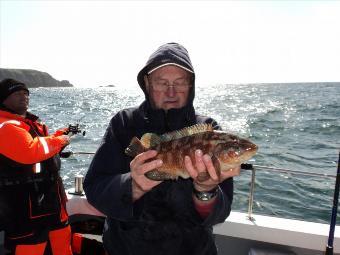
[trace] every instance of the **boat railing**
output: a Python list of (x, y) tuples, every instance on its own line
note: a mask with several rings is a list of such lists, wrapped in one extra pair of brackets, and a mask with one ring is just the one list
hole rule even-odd
[[(316, 177), (336, 178), (336, 175), (332, 175), (323, 173), (308, 172), (304, 171), (295, 170), (280, 168), (266, 166), (254, 164), (247, 163), (243, 163), (242, 165), (241, 163), (241, 169), (244, 170), (248, 170), (252, 171), (251, 176), (251, 181), (249, 193), (248, 212), (248, 216), (247, 216), (249, 220), (253, 221), (256, 220), (252, 217), (253, 209), (254, 198), (255, 188), (255, 182), (256, 170), (263, 170), (273, 172), (278, 172), (290, 174), (295, 175), (309, 176)], [(67, 152), (63, 152), (63, 153), (62, 157), (67, 158), (71, 156), (72, 155), (92, 155), (95, 153), (93, 152), (75, 152), (69, 151)]]
[(252, 217), (253, 209), (254, 198), (255, 188), (255, 184), (256, 170), (262, 170), (274, 172), (278, 172), (290, 174), (295, 175), (309, 176), (318, 177), (334, 178), (337, 176), (335, 175), (320, 173), (309, 172), (303, 171), (286, 169), (259, 165), (246, 163), (245, 164), (241, 164), (241, 169), (245, 170), (249, 170), (252, 172), (251, 175), (251, 180), (249, 194), (248, 210), (248, 214), (247, 216), (250, 221), (254, 221), (256, 220)]

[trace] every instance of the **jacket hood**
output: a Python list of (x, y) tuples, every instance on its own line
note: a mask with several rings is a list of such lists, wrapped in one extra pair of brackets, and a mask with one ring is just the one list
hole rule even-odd
[(144, 76), (160, 67), (173, 64), (192, 73), (193, 77), (192, 78), (192, 85), (188, 100), (188, 104), (192, 104), (194, 99), (195, 83), (195, 75), (193, 67), (187, 50), (181, 45), (177, 43), (168, 43), (159, 47), (149, 58), (146, 64), (137, 75), (137, 80), (140, 86), (144, 93), (147, 100), (148, 100), (148, 95), (146, 89), (145, 90)]

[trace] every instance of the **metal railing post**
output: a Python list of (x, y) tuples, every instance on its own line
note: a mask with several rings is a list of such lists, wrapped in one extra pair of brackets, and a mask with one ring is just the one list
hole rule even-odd
[(248, 213), (248, 219), (252, 221), (256, 220), (252, 217), (253, 205), (254, 198), (255, 182), (255, 168), (250, 169), (252, 170), (251, 182), (249, 196)]

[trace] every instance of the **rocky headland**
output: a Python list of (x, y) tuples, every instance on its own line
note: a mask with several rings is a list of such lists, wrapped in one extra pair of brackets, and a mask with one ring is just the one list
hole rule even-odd
[(54, 78), (49, 74), (48, 73), (35, 70), (25, 69), (12, 69), (0, 68), (0, 80), (2, 80), (6, 78), (11, 78), (25, 83), (29, 88), (42, 87), (73, 87), (73, 85), (67, 80), (63, 80), (59, 81)]

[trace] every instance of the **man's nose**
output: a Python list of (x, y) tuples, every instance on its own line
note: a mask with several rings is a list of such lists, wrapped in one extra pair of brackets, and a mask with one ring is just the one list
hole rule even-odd
[(167, 88), (167, 95), (170, 96), (174, 96), (176, 93), (175, 87), (173, 85), (169, 85)]

